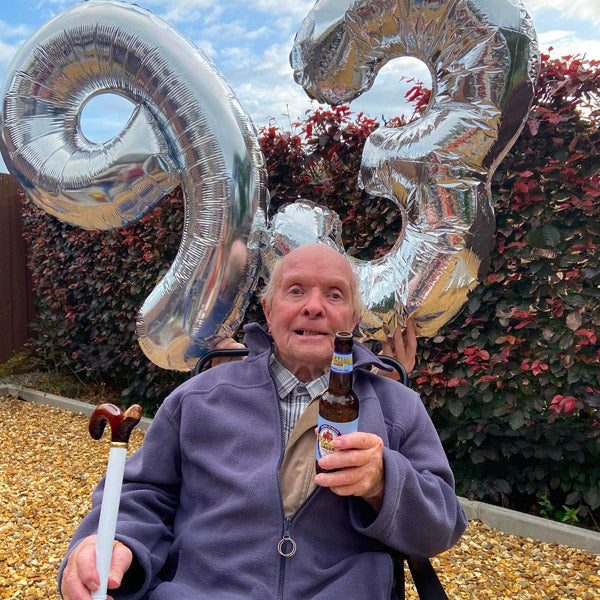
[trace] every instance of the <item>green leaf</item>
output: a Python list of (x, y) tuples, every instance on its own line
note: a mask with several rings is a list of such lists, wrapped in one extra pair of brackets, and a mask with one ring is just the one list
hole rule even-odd
[(591, 488), (590, 488), (584, 492), (583, 497), (584, 501), (594, 510), (600, 507), (600, 490), (597, 485)]
[(519, 409), (515, 409), (510, 413), (509, 417), (509, 421), (510, 427), (514, 430), (518, 430), (523, 426), (525, 422), (525, 418), (523, 412)]
[(461, 400), (457, 398), (454, 399), (450, 401), (448, 406), (451, 414), (455, 417), (456, 417), (460, 416), (463, 412), (464, 406)]

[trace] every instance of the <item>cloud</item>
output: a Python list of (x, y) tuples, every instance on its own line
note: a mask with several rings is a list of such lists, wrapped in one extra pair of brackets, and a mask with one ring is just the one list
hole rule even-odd
[(143, 5), (162, 17), (164, 19), (172, 24), (181, 23), (189, 23), (194, 21), (209, 22), (215, 22), (224, 10), (217, 0), (144, 0)]
[(571, 17), (596, 24), (600, 24), (600, 0), (527, 0), (526, 6), (529, 11), (548, 10), (557, 10), (562, 16)]
[(10, 24), (0, 19), (0, 38), (4, 39), (16, 37), (22, 39), (28, 37), (31, 32), (31, 28), (25, 24), (20, 24), (16, 25)]
[(218, 41), (219, 45), (223, 45), (223, 39), (232, 42), (238, 42), (242, 39), (247, 40), (256, 40), (262, 38), (268, 39), (272, 37), (273, 33), (266, 25), (258, 28), (249, 28), (239, 21), (225, 22), (216, 23), (205, 28), (199, 34), (208, 39), (213, 39)]
[(4, 41), (5, 40), (0, 39), (0, 80), (3, 78), (10, 63), (15, 55), (21, 44), (19, 43), (15, 44), (11, 44)]
[(541, 33), (538, 33), (539, 44), (541, 52), (548, 52), (549, 47), (553, 47), (550, 53), (552, 56), (559, 57), (569, 55), (584, 55), (589, 59), (595, 59), (600, 60), (600, 40), (585, 40), (578, 38), (575, 32), (562, 30), (554, 30)]
[(204, 39), (198, 39), (194, 40), (194, 44), (204, 52), (209, 57), (214, 60), (218, 54), (218, 51), (210, 40)]
[(28, 25), (22, 24), (13, 25), (0, 19), (0, 74), (4, 73), (18, 49), (31, 32), (31, 29)]
[[(237, 96), (250, 115), (256, 127), (264, 126), (272, 119), (281, 122), (283, 116), (293, 122), (304, 113), (310, 105), (310, 101), (299, 87), (292, 83), (285, 83), (275, 84), (269, 81), (263, 81), (258, 83), (248, 82), (241, 84), (236, 91)], [(284, 126), (289, 127), (290, 122), (284, 122)]]
[[(286, 128), (303, 117), (306, 110), (320, 106), (317, 102), (310, 100), (302, 88), (293, 81), (292, 70), (288, 61), (288, 45), (280, 44), (267, 49), (262, 57), (253, 57), (254, 65), (247, 57), (243, 58), (243, 50), (238, 48), (231, 58), (239, 56), (240, 64), (238, 69), (224, 71), (225, 76), (257, 127), (266, 125), (270, 120), (274, 120)], [(411, 78), (424, 81), (425, 85), (431, 86), (431, 79), (427, 68), (417, 59), (403, 58), (391, 62), (382, 69), (375, 82), (374, 87), (352, 103), (351, 109), (354, 113), (363, 112), (373, 117), (379, 118), (383, 115), (387, 118), (403, 114), (408, 117), (413, 114), (413, 106), (408, 103), (403, 95), (414, 84), (405, 80)], [(236, 64), (236, 60), (232, 60), (232, 64)]]
[(260, 68), (260, 57), (254, 54), (246, 47), (228, 47), (221, 50), (219, 57), (219, 64), (225, 73), (232, 74), (238, 73), (245, 77), (250, 77), (250, 74)]
[(73, 0), (39, 0), (36, 5), (36, 9), (38, 10), (44, 7), (51, 7), (51, 12), (59, 12), (63, 10), (67, 7), (75, 3)]
[(255, 10), (273, 15), (290, 15), (302, 19), (314, 5), (314, 0), (298, 0), (283, 2), (280, 0), (247, 0), (243, 4)]

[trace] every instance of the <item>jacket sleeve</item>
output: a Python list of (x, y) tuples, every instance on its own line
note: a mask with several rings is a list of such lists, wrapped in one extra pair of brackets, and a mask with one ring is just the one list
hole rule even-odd
[[(134, 557), (132, 566), (127, 572), (119, 589), (109, 592), (117, 600), (133, 600), (144, 596), (153, 580), (165, 565), (173, 538), (173, 524), (179, 500), (181, 461), (179, 441), (179, 399), (176, 392), (164, 401), (146, 434), (142, 448), (126, 462), (116, 534), (116, 538), (132, 550)], [(59, 590), (63, 571), (70, 554), (78, 543), (88, 536), (97, 532), (104, 482), (104, 478), (92, 494), (92, 509), (77, 528), (59, 571)]]
[(361, 499), (352, 499), (350, 510), (353, 526), (359, 531), (407, 555), (429, 557), (448, 549), (459, 539), (466, 527), (467, 521), (454, 490), (454, 478), (438, 435), (418, 395), (412, 392), (402, 424), (387, 423), (389, 434), (389, 447), (384, 447), (385, 491), (382, 510), (377, 514)]

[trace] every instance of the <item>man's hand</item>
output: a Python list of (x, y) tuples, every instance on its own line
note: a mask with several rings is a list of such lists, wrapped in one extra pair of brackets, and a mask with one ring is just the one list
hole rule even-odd
[[(88, 537), (79, 543), (70, 555), (63, 573), (61, 584), (61, 594), (65, 600), (91, 600), (90, 591), (96, 591), (99, 586), (99, 578), (96, 568), (96, 534)], [(108, 582), (108, 589), (119, 588), (124, 574), (131, 565), (133, 556), (131, 550), (116, 540), (113, 547), (113, 552)]]
[(328, 487), (335, 493), (341, 496), (348, 496), (352, 495), (361, 497), (377, 511), (381, 510), (385, 488), (383, 457), (383, 441), (378, 435), (362, 432), (355, 432), (335, 438), (332, 442), (332, 446), (338, 451), (321, 458), (318, 465), (327, 470), (341, 469), (335, 472), (318, 474), (315, 479), (315, 483), (323, 487)]
[[(409, 318), (404, 329), (398, 328), (394, 333), (393, 339), (383, 342), (380, 354), (389, 356), (395, 359), (402, 364), (408, 375), (414, 368), (416, 360), (417, 340), (415, 327), (413, 321)], [(388, 372), (378, 369), (376, 373), (397, 380), (399, 376), (397, 372)]]

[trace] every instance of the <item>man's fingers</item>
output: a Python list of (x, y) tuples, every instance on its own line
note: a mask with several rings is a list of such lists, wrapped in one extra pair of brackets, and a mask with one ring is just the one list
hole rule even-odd
[(394, 337), (395, 341), (397, 336), (400, 338), (406, 355), (409, 356), (416, 354), (417, 344), (416, 328), (413, 320), (408, 320), (405, 325), (405, 330), (396, 330)]
[(70, 555), (63, 573), (61, 584), (61, 592), (65, 600), (91, 600), (90, 590), (94, 591), (98, 589), (99, 584), (99, 580), (95, 564), (95, 551), (96, 535), (84, 539), (73, 550)]
[(353, 450), (346, 450), (342, 452), (335, 452), (322, 458), (319, 462), (320, 466), (327, 470), (340, 469), (344, 469), (354, 467), (360, 467), (368, 463), (375, 457), (375, 453), (368, 450), (367, 451)]
[[(64, 571), (61, 583), (61, 592), (65, 600), (91, 600), (90, 591), (96, 591), (100, 583), (96, 567), (96, 535), (84, 539), (71, 553)], [(120, 586), (124, 574), (130, 566), (132, 561), (132, 551), (121, 543), (115, 540), (108, 582), (108, 587), (112, 589)]]
[(414, 369), (416, 359), (417, 341), (415, 325), (413, 321), (409, 319), (406, 323), (404, 329), (398, 328), (394, 333), (393, 340), (396, 358), (404, 367), (408, 374)]
[(378, 448), (383, 448), (383, 440), (377, 435), (365, 432), (356, 432), (343, 435), (336, 438), (332, 441), (332, 446), (338, 450), (359, 449)]
[(85, 586), (81, 580), (72, 569), (69, 573), (68, 568), (64, 569), (61, 585), (61, 593), (64, 600), (91, 600), (91, 597), (89, 588)]
[(108, 581), (108, 589), (114, 589), (120, 586), (123, 577), (128, 568), (131, 566), (132, 558), (132, 551), (120, 542), (115, 541), (114, 545)]
[(100, 583), (96, 567), (96, 556), (95, 552), (96, 544), (96, 536), (90, 536), (82, 541), (82, 542), (74, 551), (75, 556), (73, 557), (75, 570), (83, 584), (90, 590), (94, 591), (98, 589)]
[(236, 341), (232, 337), (228, 337), (221, 340), (216, 344), (214, 349), (217, 350), (245, 348), (244, 345)]
[(345, 496), (357, 496), (362, 497), (373, 494), (377, 490), (383, 487), (383, 479), (379, 471), (366, 465), (358, 467), (348, 467), (336, 472), (318, 474), (318, 485), (330, 488), (330, 490), (338, 495)]

